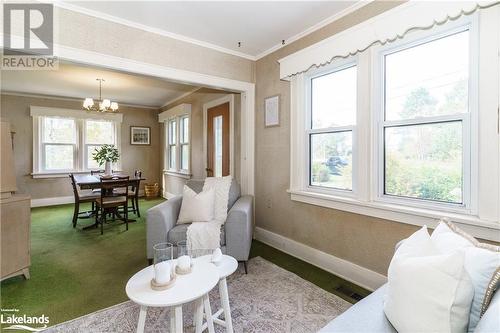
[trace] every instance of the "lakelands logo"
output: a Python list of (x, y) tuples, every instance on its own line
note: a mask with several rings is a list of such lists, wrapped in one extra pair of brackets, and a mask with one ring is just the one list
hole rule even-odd
[(2, 70), (22, 70), (57, 69), (57, 58), (53, 56), (54, 34), (54, 17), (53, 4), (35, 3), (8, 3), (3, 5), (4, 39), (3, 41), (4, 45), (2, 61)]
[(18, 309), (1, 309), (0, 322), (1, 326), (8, 325), (10, 326), (3, 327), (3, 330), (20, 330), (34, 332), (38, 332), (46, 329), (49, 323), (49, 317), (42, 314), (41, 316), (34, 316), (20, 315)]

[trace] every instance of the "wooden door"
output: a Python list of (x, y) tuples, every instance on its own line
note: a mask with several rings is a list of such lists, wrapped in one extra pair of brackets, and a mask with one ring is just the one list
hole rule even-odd
[(230, 121), (229, 102), (207, 109), (207, 169), (206, 167), (207, 177), (220, 177), (230, 175)]

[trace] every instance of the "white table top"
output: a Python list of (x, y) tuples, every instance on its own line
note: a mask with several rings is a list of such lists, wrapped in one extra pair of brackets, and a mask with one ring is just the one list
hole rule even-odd
[[(223, 255), (220, 263), (214, 266), (216, 267), (219, 274), (219, 278), (221, 279), (226, 277), (232, 274), (237, 270), (238, 264), (237, 260), (236, 259), (232, 257), (227, 255)], [(196, 261), (210, 263), (211, 261), (212, 256), (210, 255), (206, 255), (193, 259)]]
[(182, 275), (178, 275), (174, 286), (168, 289), (162, 291), (158, 291), (151, 289), (150, 282), (154, 275), (154, 270), (153, 266), (147, 267), (137, 273), (127, 282), (126, 289), (126, 293), (130, 300), (140, 305), (155, 307), (167, 307), (179, 305), (190, 302), (203, 296), (216, 286), (219, 280), (219, 273), (215, 265), (208, 262), (201, 261), (194, 264), (190, 274)]

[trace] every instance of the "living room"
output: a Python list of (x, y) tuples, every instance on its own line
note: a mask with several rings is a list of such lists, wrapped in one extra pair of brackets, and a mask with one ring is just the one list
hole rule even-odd
[[(1, 106), (2, 128), (2, 262), (15, 263), (6, 270), (2, 264), (2, 329), (39, 329), (57, 332), (192, 331), (278, 332), (447, 331), (491, 332), (500, 330), (499, 301), (500, 182), (499, 94), (500, 6), (498, 2), (342, 1), (314, 2), (57, 2), (43, 8), (44, 3), (3, 3), (11, 27), (4, 29)], [(23, 20), (17, 13), (29, 8), (51, 21), (52, 53), (20, 48), (25, 31), (14, 27)], [(21, 68), (19, 60), (32, 57), (54, 60), (58, 68)], [(40, 30), (24, 40), (47, 37)], [(24, 318), (22, 322), (8, 322), (6, 318)], [(161, 279), (162, 267), (172, 273)]]

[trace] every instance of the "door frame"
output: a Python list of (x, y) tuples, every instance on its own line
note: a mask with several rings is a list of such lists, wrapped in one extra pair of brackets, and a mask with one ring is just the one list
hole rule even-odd
[[(65, 46), (58, 43), (54, 43), (54, 55), (60, 60), (66, 60), (78, 63), (127, 72), (161, 78), (176, 82), (232, 91), (241, 93), (241, 114), (240, 118), (241, 128), (241, 140), (240, 147), (241, 151), (240, 162), (240, 178), (242, 194), (255, 195), (255, 84), (250, 82), (238, 80), (196, 72), (120, 57), (88, 50)], [(24, 38), (17, 36), (12, 36), (13, 40), (21, 41)], [(3, 40), (0, 37), (0, 49), (4, 49)]]
[(207, 115), (208, 109), (215, 107), (219, 105), (224, 104), (229, 102), (229, 111), (230, 123), (229, 125), (230, 131), (229, 135), (230, 145), (229, 149), (230, 153), (230, 169), (229, 174), (235, 178), (234, 169), (234, 105), (234, 94), (227, 94), (227, 95), (203, 104), (203, 146), (204, 168), (205, 170), (208, 166), (207, 161)]

